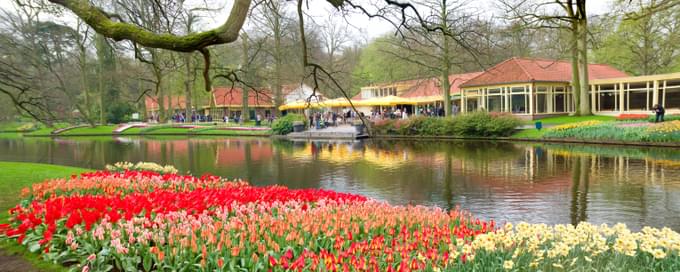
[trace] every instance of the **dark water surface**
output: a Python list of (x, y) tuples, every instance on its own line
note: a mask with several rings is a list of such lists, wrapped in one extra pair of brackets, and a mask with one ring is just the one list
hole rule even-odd
[(361, 194), (398, 204), (421, 204), (452, 208), (459, 206), (482, 218), (500, 221), (523, 221), (552, 224), (588, 221), (596, 224), (623, 222), (635, 230), (645, 225), (657, 227), (667, 226), (680, 231), (680, 150), (668, 148), (649, 148), (517, 143), (478, 141), (412, 141), (294, 142), (261, 138), (134, 138), (104, 138), (68, 138), (50, 139), (36, 138), (0, 139), (0, 160), (37, 162), (100, 169), (106, 164), (122, 161), (148, 161), (175, 165), (178, 169), (196, 174), (209, 173), (232, 178), (243, 178), (256, 185), (282, 184), (292, 188), (321, 188)]

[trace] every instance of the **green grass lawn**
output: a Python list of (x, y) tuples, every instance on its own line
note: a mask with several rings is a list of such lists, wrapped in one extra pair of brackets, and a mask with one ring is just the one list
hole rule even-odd
[(145, 132), (145, 134), (152, 134), (150, 135), (157, 134), (187, 134), (190, 129), (186, 128), (181, 128), (167, 127), (165, 128), (161, 128)]
[(93, 135), (108, 134), (112, 134), (114, 129), (118, 126), (114, 125), (105, 125), (103, 126), (89, 127), (85, 127), (77, 128), (65, 131), (59, 134), (60, 135)]
[(121, 132), (121, 135), (135, 135), (140, 134), (140, 132), (145, 128), (139, 127), (133, 127), (128, 129), (127, 129)]
[(250, 131), (248, 130), (225, 130), (215, 129), (212, 129), (208, 130), (204, 130), (196, 132), (195, 135), (206, 135), (204, 134), (213, 135), (227, 135), (236, 136), (243, 135), (262, 136), (266, 136), (271, 135), (271, 130)]
[[(15, 206), (20, 200), (20, 192), (25, 187), (29, 187), (32, 183), (40, 182), (46, 179), (66, 177), (91, 170), (81, 168), (33, 163), (9, 162), (0, 162), (0, 212), (0, 223), (6, 223), (9, 217), (7, 210)], [(34, 266), (32, 270), (45, 271), (68, 271), (68, 269), (62, 266), (43, 261), (38, 255), (27, 251), (26, 247), (17, 244), (15, 240), (9, 240), (0, 239), (0, 248), (6, 254), (23, 256), (22, 257)]]
[(53, 130), (67, 127), (72, 125), (66, 123), (55, 123), (53, 128), (45, 127), (43, 126), (39, 129), (23, 135), (36, 136), (43, 136), (50, 135)]
[(3, 122), (1, 123), (0, 124), (0, 131), (14, 131), (16, 130), (23, 125), (27, 123), (19, 122)]
[(0, 139), (14, 139), (22, 137), (21, 133), (9, 132), (0, 132)]
[(521, 130), (512, 135), (511, 138), (527, 138), (534, 139), (541, 138), (544, 133), (546, 130), (544, 129), (540, 130), (540, 131), (534, 128), (530, 129), (527, 129)]

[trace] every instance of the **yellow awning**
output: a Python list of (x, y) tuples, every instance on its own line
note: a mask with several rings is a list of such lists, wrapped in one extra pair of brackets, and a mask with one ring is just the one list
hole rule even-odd
[(357, 101), (354, 105), (363, 106), (385, 106), (406, 105), (414, 105), (417, 103), (412, 99), (395, 96), (386, 96), (384, 97), (380, 97)]
[[(283, 105), (278, 108), (281, 110), (296, 109), (317, 108), (321, 108), (344, 107), (349, 107), (350, 105), (349, 101), (345, 98), (334, 98), (336, 99), (331, 99), (319, 102), (308, 102), (303, 100), (290, 103)], [(353, 103), (357, 103), (355, 100)]]

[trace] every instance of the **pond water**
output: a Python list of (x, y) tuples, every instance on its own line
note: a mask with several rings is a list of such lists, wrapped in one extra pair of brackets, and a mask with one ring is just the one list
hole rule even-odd
[(375, 140), (344, 142), (313, 141), (296, 142), (263, 138), (189, 138), (185, 137), (143, 138), (133, 137), (117, 138), (104, 137), (100, 138), (60, 138), (54, 139), (34, 138), (0, 139), (0, 160), (37, 162), (100, 169), (106, 164), (122, 161), (149, 161), (174, 165), (181, 171), (197, 174), (210, 173), (231, 178), (242, 178), (256, 185), (282, 184), (292, 188), (319, 188), (361, 194), (396, 204), (422, 204), (450, 209), (459, 206), (484, 219), (494, 219), (500, 222), (571, 223), (586, 221), (598, 224), (624, 222), (633, 230), (646, 226), (680, 228), (680, 150), (669, 148), (652, 148), (520, 143), (483, 141), (383, 141)]

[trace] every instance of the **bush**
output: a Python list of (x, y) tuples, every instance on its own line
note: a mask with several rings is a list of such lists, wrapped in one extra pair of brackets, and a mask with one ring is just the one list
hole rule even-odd
[(127, 104), (123, 103), (117, 103), (108, 108), (106, 118), (109, 123), (118, 124), (130, 121), (130, 115), (132, 114), (133, 110), (131, 106)]
[(301, 121), (304, 125), (306, 119), (303, 115), (297, 114), (288, 114), (279, 118), (274, 121), (271, 128), (273, 134), (284, 135), (293, 132), (293, 126), (295, 121)]
[(508, 136), (512, 134), (517, 126), (521, 125), (521, 121), (510, 114), (491, 114), (484, 112), (476, 112), (449, 118), (442, 118), (419, 116), (413, 117), (406, 120), (378, 120), (372, 123), (373, 131), (378, 134), (393, 134), (419, 136), (467, 136), (490, 137), (499, 137)]

